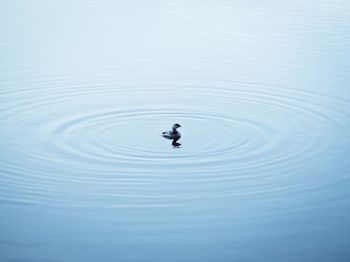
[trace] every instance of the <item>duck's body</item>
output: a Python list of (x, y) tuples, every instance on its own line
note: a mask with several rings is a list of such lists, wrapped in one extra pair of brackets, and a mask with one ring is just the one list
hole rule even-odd
[(165, 132), (162, 133), (162, 135), (164, 138), (173, 139), (179, 139), (181, 136), (181, 134), (178, 130), (177, 132), (177, 128), (181, 127), (182, 126), (178, 124), (174, 124), (172, 128), (172, 130)]

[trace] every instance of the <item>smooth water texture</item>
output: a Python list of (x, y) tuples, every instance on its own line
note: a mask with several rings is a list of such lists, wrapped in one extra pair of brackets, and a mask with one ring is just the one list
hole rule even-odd
[[(51, 262), (80, 261), (123, 262), (154, 261), (211, 262), (350, 261), (350, 160), (350, 3), (344, 0), (273, 1), (168, 1), (162, 0), (140, 1), (46, 1), (2, 0), (0, 7), (0, 262)], [(160, 135), (175, 123), (181, 124), (181, 147), (176, 148)]]

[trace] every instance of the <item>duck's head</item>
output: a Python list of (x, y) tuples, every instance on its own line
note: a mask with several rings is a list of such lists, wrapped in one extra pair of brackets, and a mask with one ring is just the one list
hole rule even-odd
[(177, 124), (174, 124), (172, 128), (174, 129), (172, 130), (175, 130), (180, 127), (181, 127), (181, 125), (176, 123)]

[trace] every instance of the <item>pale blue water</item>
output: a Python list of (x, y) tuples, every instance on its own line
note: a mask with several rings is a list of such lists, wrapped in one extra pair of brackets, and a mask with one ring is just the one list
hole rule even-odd
[[(256, 262), (305, 261), (350, 262), (350, 91), (350, 2), (343, 0), (277, 1), (168, 1), (162, 0), (140, 1), (47, 1), (1, 0), (0, 8), (0, 262), (76, 262), (80, 261), (123, 262), (153, 261), (216, 262), (252, 261)], [(181, 124), (181, 148), (176, 148), (159, 135), (177, 122)]]

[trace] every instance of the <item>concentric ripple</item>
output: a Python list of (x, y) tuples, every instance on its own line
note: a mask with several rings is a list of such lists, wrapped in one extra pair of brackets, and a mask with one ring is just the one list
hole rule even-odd
[[(7, 203), (20, 203), (83, 206), (95, 205), (104, 206), (165, 206), (183, 204), (190, 198), (204, 198), (263, 195), (267, 198), (282, 194), (318, 190), (349, 178), (347, 174), (338, 174), (330, 180), (322, 176), (331, 162), (339, 155), (344, 153), (347, 147), (350, 117), (348, 110), (349, 101), (340, 98), (289, 89), (238, 82), (174, 83), (118, 83), (94, 80), (88, 83), (83, 82), (72, 85), (65, 81), (38, 83), (22, 83), (15, 88), (9, 84), (7, 91), (1, 91), (0, 121), (3, 127), (1, 144), (4, 149), (0, 169), (1, 188), (0, 200)], [(159, 134), (176, 122), (182, 124), (181, 148), (173, 148), (170, 141), (163, 139)]]

